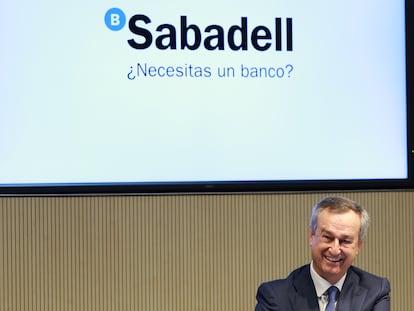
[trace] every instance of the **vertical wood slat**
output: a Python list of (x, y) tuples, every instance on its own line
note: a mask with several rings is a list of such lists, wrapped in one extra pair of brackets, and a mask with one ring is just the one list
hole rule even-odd
[[(254, 310), (256, 288), (260, 282), (270, 279), (284, 277), (295, 267), (309, 261), (307, 230), (310, 208), (325, 193), (277, 194), (150, 196), (0, 198), (0, 311), (7, 310), (169, 310), (173, 311), (200, 310)], [(373, 220), (365, 245), (356, 263), (360, 266), (390, 279), (392, 286), (392, 310), (409, 310), (414, 303), (414, 270), (412, 266), (414, 229), (414, 192), (356, 192), (340, 194), (354, 198), (367, 206)]]

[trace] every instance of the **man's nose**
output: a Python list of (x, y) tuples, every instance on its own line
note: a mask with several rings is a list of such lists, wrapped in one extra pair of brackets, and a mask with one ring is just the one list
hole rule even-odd
[(330, 249), (330, 250), (333, 256), (334, 255), (339, 255), (341, 251), (340, 247), (340, 243), (338, 239), (334, 239), (332, 242)]

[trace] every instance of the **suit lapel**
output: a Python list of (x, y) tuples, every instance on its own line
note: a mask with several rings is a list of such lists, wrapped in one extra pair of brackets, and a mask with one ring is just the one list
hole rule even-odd
[(308, 264), (296, 277), (293, 282), (293, 286), (295, 287), (296, 291), (290, 294), (290, 298), (292, 307), (292, 311), (293, 310), (319, 311), (319, 306), (316, 292), (310, 274), (310, 267)]
[(340, 295), (337, 308), (338, 311), (361, 310), (362, 305), (365, 299), (367, 292), (365, 288), (359, 286), (359, 278), (357, 274), (353, 272), (351, 267), (349, 270)]

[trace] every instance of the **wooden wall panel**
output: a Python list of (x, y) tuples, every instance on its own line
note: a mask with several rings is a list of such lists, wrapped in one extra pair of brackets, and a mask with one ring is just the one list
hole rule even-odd
[[(256, 289), (260, 282), (286, 276), (294, 267), (309, 262), (309, 248), (307, 240), (307, 229), (311, 206), (326, 193), (287, 193), (282, 194), (126, 196), (78, 197), (46, 197), (0, 198), (0, 311), (29, 310), (78, 310), (135, 310), (208, 311), (215, 310), (236, 311), (254, 309)], [(410, 310), (414, 302), (414, 271), (413, 267), (414, 249), (414, 192), (356, 192), (342, 194), (358, 200), (368, 208), (373, 221), (366, 242), (357, 262), (359, 266), (389, 278), (392, 285), (392, 310)]]

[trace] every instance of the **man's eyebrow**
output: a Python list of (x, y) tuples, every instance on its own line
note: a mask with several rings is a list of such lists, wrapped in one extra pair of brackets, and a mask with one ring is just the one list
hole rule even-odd
[[(351, 239), (355, 238), (351, 235), (345, 234), (344, 235), (340, 235), (339, 239), (342, 240), (347, 239)], [(321, 234), (327, 234), (333, 236), (335, 236), (333, 235), (335, 234), (330, 231), (326, 229), (321, 228)]]
[(326, 229), (322, 228), (321, 229), (321, 233), (326, 233), (332, 235), (334, 234), (330, 231)]

